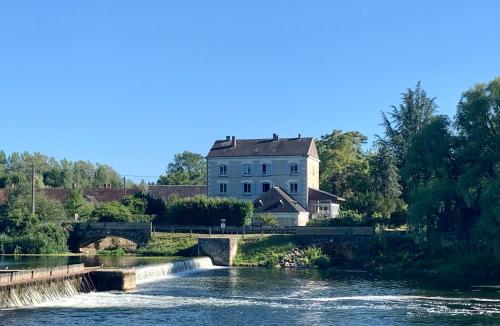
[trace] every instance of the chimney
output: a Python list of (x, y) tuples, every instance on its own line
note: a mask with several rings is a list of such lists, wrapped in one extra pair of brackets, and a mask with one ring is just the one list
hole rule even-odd
[(278, 135), (275, 133), (273, 133), (273, 140), (277, 141), (278, 139), (279, 141), (279, 135)]
[(226, 141), (230, 141), (231, 137), (230, 136), (226, 136)]
[(299, 133), (298, 135), (298, 139), (301, 139), (301, 134)]
[(236, 147), (236, 138), (237, 137), (233, 136), (231, 138), (231, 147)]

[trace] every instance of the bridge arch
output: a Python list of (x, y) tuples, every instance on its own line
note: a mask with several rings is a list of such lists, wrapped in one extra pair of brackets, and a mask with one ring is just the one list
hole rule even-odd
[(138, 247), (146, 245), (151, 237), (151, 223), (129, 223), (109, 222), (95, 223), (79, 223), (73, 224), (73, 229), (70, 235), (69, 241), (70, 249), (75, 252), (79, 252), (80, 248), (91, 243), (107, 237), (116, 237), (125, 239), (136, 243)]

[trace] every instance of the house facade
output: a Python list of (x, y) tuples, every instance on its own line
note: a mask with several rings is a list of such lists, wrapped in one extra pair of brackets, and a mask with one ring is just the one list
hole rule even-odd
[[(319, 199), (315, 192), (315, 202), (310, 202), (311, 189), (319, 189), (319, 155), (313, 138), (299, 136), (294, 138), (281, 138), (275, 134), (270, 139), (244, 139), (240, 140), (233, 136), (215, 142), (207, 156), (207, 196), (230, 197), (253, 201), (256, 208), (256, 212), (265, 213), (265, 211), (260, 211), (264, 205), (264, 200), (269, 201), (270, 197), (264, 195), (274, 188), (279, 188), (279, 193), (274, 196), (276, 200), (284, 202), (283, 194), (289, 197), (301, 207), (295, 212), (286, 211), (286, 214), (302, 215), (299, 222), (299, 218), (293, 223), (283, 221), (282, 225), (288, 224), (297, 225), (307, 223), (303, 218), (305, 210), (310, 215), (309, 207), (318, 212), (320, 201), (323, 206), (328, 201), (333, 201), (334, 209), (329, 210), (334, 213), (340, 199), (333, 195)], [(273, 215), (279, 216), (280, 211), (274, 206)]]

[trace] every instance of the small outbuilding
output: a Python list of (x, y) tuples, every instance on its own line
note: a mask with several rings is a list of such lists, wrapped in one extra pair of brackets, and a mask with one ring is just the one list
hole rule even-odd
[(280, 187), (272, 186), (268, 191), (264, 193), (254, 201), (254, 215), (266, 214), (270, 214), (276, 217), (279, 226), (305, 226), (309, 220), (309, 212), (282, 189)]

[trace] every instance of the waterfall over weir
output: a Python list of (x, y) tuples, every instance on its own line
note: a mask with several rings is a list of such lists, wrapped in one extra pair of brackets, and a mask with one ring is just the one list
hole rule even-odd
[(134, 268), (134, 270), (136, 273), (136, 280), (137, 284), (145, 283), (154, 281), (166, 276), (178, 273), (193, 271), (199, 269), (207, 269), (214, 268), (211, 258), (207, 257), (198, 257), (198, 258), (176, 261), (159, 265), (146, 266)]
[(34, 282), (27, 284), (12, 286), (5, 286), (0, 288), (0, 309), (5, 308), (18, 308), (36, 305), (41, 303), (53, 301), (77, 295), (78, 293), (94, 291), (94, 287), (87, 275), (80, 275), (56, 280)]

